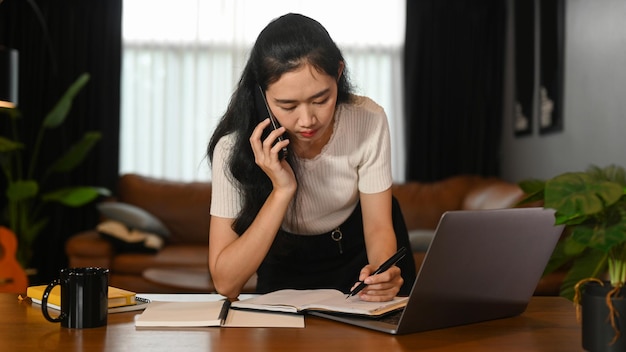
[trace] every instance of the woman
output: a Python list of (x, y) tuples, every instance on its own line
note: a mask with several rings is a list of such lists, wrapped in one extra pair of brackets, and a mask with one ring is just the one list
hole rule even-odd
[[(385, 272), (370, 276), (381, 264), (395, 253), (398, 245), (409, 246), (406, 228), (396, 202), (392, 202), (389, 134), (386, 116), (383, 109), (367, 98), (353, 95), (342, 54), (325, 29), (315, 20), (296, 14), (287, 14), (271, 22), (259, 35), (226, 112), (212, 136), (208, 149), (213, 175), (213, 187), (209, 241), (209, 267), (217, 291), (227, 297), (236, 298), (251, 275), (258, 274), (257, 288), (260, 293), (286, 288), (334, 288), (347, 292), (361, 279), (369, 285), (358, 294), (365, 301), (386, 301), (401, 293), (407, 295), (415, 276), (414, 260), (410, 255)], [(257, 114), (256, 93), (261, 91), (280, 126), (269, 133), (271, 120)]]

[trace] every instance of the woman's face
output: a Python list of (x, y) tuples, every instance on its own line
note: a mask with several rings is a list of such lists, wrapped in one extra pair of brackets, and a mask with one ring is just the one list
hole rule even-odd
[[(275, 82), (269, 85), (266, 94), (268, 104), (279, 123), (287, 129), (291, 143), (298, 155), (302, 157), (312, 157), (318, 154), (331, 137), (334, 120), (334, 115), (337, 98), (337, 82), (335, 78), (318, 70), (309, 64), (305, 64), (295, 70), (285, 73)], [(339, 73), (341, 74), (342, 66)]]

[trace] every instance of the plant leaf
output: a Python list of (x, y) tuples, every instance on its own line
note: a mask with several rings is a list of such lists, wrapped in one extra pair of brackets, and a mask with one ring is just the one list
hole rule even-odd
[(45, 118), (42, 126), (45, 128), (55, 128), (63, 123), (72, 106), (73, 99), (82, 89), (89, 80), (90, 76), (88, 73), (83, 73), (66, 91), (62, 97), (52, 109)]
[(605, 273), (607, 266), (607, 256), (606, 254), (596, 250), (589, 249), (572, 262), (572, 266), (568, 272), (561, 285), (560, 296), (561, 296), (573, 301), (575, 290), (575, 286), (580, 280), (593, 277), (599, 277), (600, 275)]
[(64, 173), (72, 170), (85, 159), (87, 155), (98, 141), (101, 139), (101, 133), (91, 131), (93, 132), (87, 132), (80, 141), (76, 143), (66, 151), (64, 155), (63, 155), (52, 164), (48, 170), (49, 173)]
[(595, 166), (591, 166), (587, 169), (587, 173), (593, 176), (594, 178), (609, 181), (616, 182), (626, 187), (626, 170), (622, 167), (614, 165), (610, 165), (606, 167), (602, 168)]
[(100, 195), (109, 196), (111, 192), (105, 188), (85, 186), (81, 186), (79, 187), (70, 187), (61, 189), (42, 195), (42, 200), (46, 202), (55, 202), (72, 207), (79, 207), (92, 201)]
[(0, 136), (0, 153), (10, 152), (18, 150), (23, 148), (24, 147), (22, 143), (16, 142), (10, 139), (5, 138)]
[(597, 225), (595, 227), (585, 226), (577, 226), (573, 228), (572, 236), (576, 241), (585, 244), (590, 247), (598, 250), (607, 253), (614, 247), (625, 242), (626, 242), (626, 224), (622, 221), (609, 226)]
[(578, 219), (582, 216), (592, 215), (600, 212), (605, 208), (617, 202), (623, 194), (623, 190), (622, 186), (614, 182), (598, 180), (585, 173), (565, 173), (547, 181), (545, 191), (545, 207), (555, 209), (557, 213), (557, 221), (563, 221), (558, 223), (563, 223), (567, 224), (568, 219)]
[(577, 256), (584, 252), (587, 246), (586, 242), (582, 243), (576, 239), (573, 235), (569, 235), (569, 236), (559, 242), (562, 242), (564, 251), (568, 256), (573, 257)]
[(534, 193), (528, 194), (523, 198), (519, 201), (517, 202), (515, 206), (520, 206), (529, 204), (543, 202), (544, 198), (543, 190)]
[(38, 194), (39, 190), (39, 186), (37, 182), (33, 180), (18, 180), (18, 181), (10, 183), (7, 188), (6, 195), (10, 202), (17, 202), (32, 198)]
[(521, 188), (525, 195), (521, 200), (517, 202), (516, 206), (520, 206), (538, 202), (543, 201), (544, 195), (545, 181), (534, 179), (525, 180), (518, 183), (518, 186)]
[(542, 180), (534, 179), (528, 179), (530, 180), (525, 180), (518, 183), (518, 184), (523, 191), (527, 194), (533, 194), (539, 192), (543, 192), (545, 185), (546, 182)]
[(551, 273), (569, 263), (580, 252), (574, 253), (566, 249), (566, 244), (567, 240), (563, 240), (558, 242), (543, 273), (544, 276)]

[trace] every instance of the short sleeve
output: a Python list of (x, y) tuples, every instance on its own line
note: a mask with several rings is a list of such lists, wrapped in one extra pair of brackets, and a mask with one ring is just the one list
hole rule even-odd
[(229, 218), (235, 218), (240, 211), (242, 202), (241, 196), (238, 187), (233, 183), (234, 181), (228, 169), (227, 164), (233, 145), (233, 135), (228, 135), (220, 139), (217, 144), (214, 151), (212, 165), (212, 190), (210, 214), (214, 216)]
[[(384, 111), (381, 107), (377, 106), (378, 109), (369, 108), (375, 113), (368, 114), (367, 118), (362, 118), (360, 122), (364, 130), (360, 134), (361, 138), (364, 138), (363, 146), (364, 150), (361, 163), (358, 169), (359, 178), (358, 187), (360, 192), (367, 193), (377, 193), (388, 189), (392, 185), (393, 181), (391, 170), (391, 150), (389, 130), (387, 118)], [(368, 103), (375, 104), (369, 100)]]

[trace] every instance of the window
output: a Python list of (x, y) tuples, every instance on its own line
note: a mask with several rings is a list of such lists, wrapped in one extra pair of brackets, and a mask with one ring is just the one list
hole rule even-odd
[(121, 173), (133, 172), (148, 176), (185, 181), (206, 181), (210, 179), (210, 172), (205, 154), (209, 138), (226, 107), (247, 58), (247, 54), (258, 34), (273, 18), (288, 12), (296, 12), (312, 17), (324, 25), (343, 52), (351, 78), (358, 94), (369, 96), (386, 109), (391, 129), (394, 179), (401, 182), (404, 177), (404, 155), (402, 125), (402, 53), (405, 23), (405, 1), (396, 0), (380, 1), (366, 0), (274, 1), (234, 0), (229, 1), (181, 0), (175, 2), (159, 0), (125, 0), (123, 11), (123, 51), (120, 168)]

